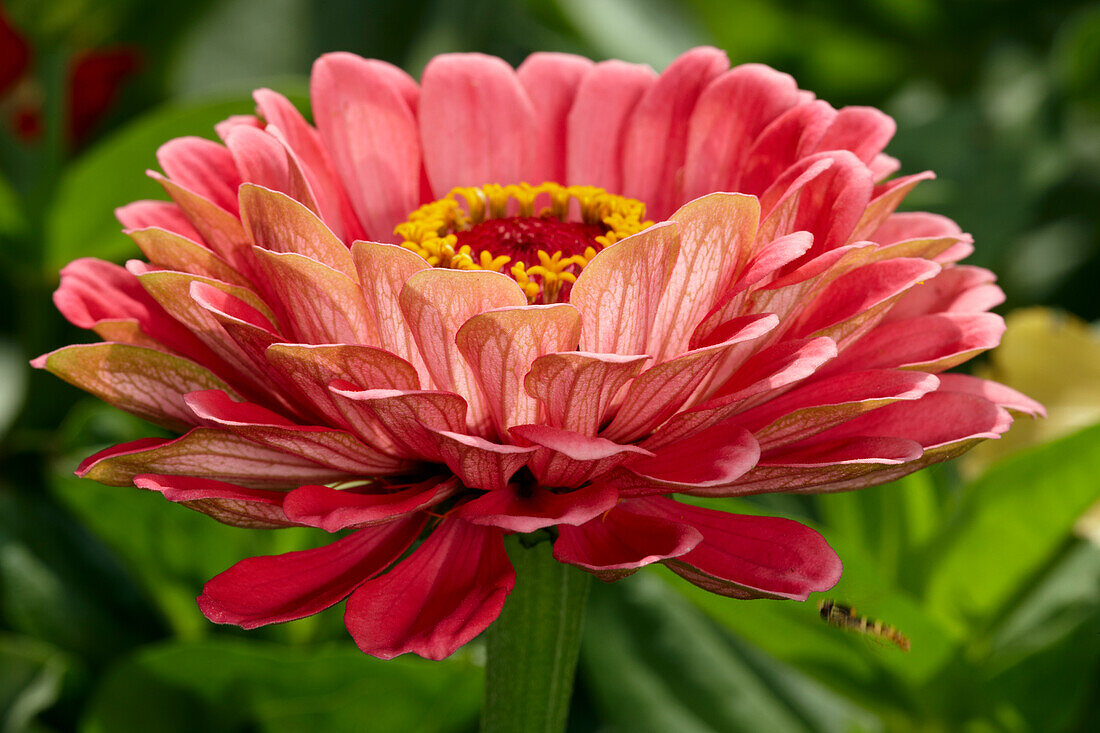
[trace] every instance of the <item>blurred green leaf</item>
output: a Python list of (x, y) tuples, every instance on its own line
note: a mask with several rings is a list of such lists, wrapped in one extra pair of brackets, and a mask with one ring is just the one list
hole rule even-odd
[[(55, 271), (77, 257), (91, 256), (115, 260), (139, 253), (136, 246), (122, 234), (113, 213), (115, 208), (139, 199), (166, 199), (163, 189), (143, 174), (146, 169), (157, 168), (155, 152), (160, 145), (175, 137), (193, 135), (214, 138), (213, 125), (233, 114), (252, 114), (255, 108), (247, 90), (229, 99), (165, 105), (131, 123), (85, 154), (66, 170), (46, 222), (46, 246), (45, 267), (48, 272)], [(292, 96), (292, 101), (304, 108), (300, 94)]]
[[(582, 650), (584, 676), (606, 721), (619, 731), (670, 731), (687, 732), (747, 730), (790, 731), (829, 731), (874, 730), (881, 727), (875, 717), (788, 666), (721, 632), (664, 584), (646, 572), (611, 586), (596, 584), (592, 591)], [(722, 599), (731, 605), (740, 606), (740, 602)]]
[(930, 608), (940, 616), (982, 631), (1007, 607), (1015, 604), (1029, 579), (1054, 557), (1078, 516), (1100, 497), (1100, 424), (1063, 439), (1016, 454), (1000, 462), (965, 489), (955, 513), (929, 545), (922, 565), (928, 568), (926, 597)]
[(111, 671), (104, 679), (86, 711), (81, 730), (85, 733), (111, 733), (124, 730), (189, 731), (404, 731), (428, 733), (463, 730), (475, 720), (480, 706), (482, 671), (464, 657), (441, 662), (430, 662), (409, 656), (385, 662), (364, 655), (350, 644), (314, 646), (307, 649), (250, 641), (224, 638), (200, 642), (178, 642), (146, 647)]
[(0, 730), (4, 733), (20, 733), (32, 729), (32, 722), (38, 714), (50, 708), (61, 696), (66, 676), (72, 673), (73, 660), (53, 646), (28, 637), (0, 633)]

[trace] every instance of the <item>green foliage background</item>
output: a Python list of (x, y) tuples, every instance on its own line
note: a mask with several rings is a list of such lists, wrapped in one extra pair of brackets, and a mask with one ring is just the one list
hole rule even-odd
[[(481, 50), (517, 63), (533, 50), (558, 50), (663, 65), (691, 45), (707, 43), (726, 48), (733, 62), (763, 61), (783, 70), (833, 104), (873, 104), (896, 116), (900, 131), (888, 151), (903, 160), (903, 173), (933, 168), (940, 178), (917, 189), (906, 205), (950, 215), (977, 238), (974, 262), (997, 270), (1011, 308), (1039, 303), (1100, 319), (1100, 4), (1011, 0), (740, 0), (576, 0), (352, 2), (348, 0), (198, 0), (187, 3), (148, 3), (141, 0), (7, 0), (3, 8), (35, 48), (32, 79), (46, 110), (44, 134), (28, 144), (0, 125), (0, 461), (0, 730), (463, 731), (476, 729), (484, 654), (476, 642), (441, 664), (410, 658), (385, 663), (359, 655), (342, 629), (340, 607), (299, 622), (246, 633), (206, 623), (192, 601), (205, 580), (244, 556), (289, 551), (326, 539), (306, 530), (263, 532), (230, 528), (141, 492), (105, 487), (71, 478), (78, 459), (105, 445), (151, 434), (151, 428), (27, 367), (28, 358), (88, 336), (64, 324), (49, 302), (59, 266), (79, 255), (122, 260), (136, 253), (113, 219), (113, 207), (160, 193), (142, 174), (159, 143), (184, 133), (212, 136), (213, 122), (250, 109), (249, 90), (271, 85), (305, 105), (309, 63), (324, 50), (348, 50), (393, 61), (416, 75), (433, 53)], [(913, 641), (908, 655), (824, 626), (810, 603), (733, 601), (703, 592), (657, 569), (593, 590), (570, 731), (1098, 730), (1100, 723), (1100, 548), (1073, 536), (1072, 524), (1100, 495), (1100, 426), (1006, 457), (972, 482), (943, 466), (877, 489), (818, 498), (773, 497), (723, 504), (731, 510), (786, 515), (820, 528), (845, 561), (845, 577), (830, 595), (900, 627)], [(75, 150), (64, 136), (66, 67), (75, 52), (120, 44), (139, 51), (143, 70), (128, 81), (88, 145)]]

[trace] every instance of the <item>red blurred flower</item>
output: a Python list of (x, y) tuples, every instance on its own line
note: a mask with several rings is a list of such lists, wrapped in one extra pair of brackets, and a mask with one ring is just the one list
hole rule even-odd
[(834, 109), (767, 66), (729, 67), (724, 53), (704, 47), (684, 54), (660, 76), (643, 66), (537, 53), (516, 69), (482, 55), (445, 55), (430, 62), (419, 85), (395, 67), (345, 54), (326, 55), (313, 68), (314, 129), (280, 94), (259, 90), (258, 117), (233, 118), (217, 126), (224, 145), (192, 137), (170, 141), (157, 152), (170, 202), (140, 201), (118, 210), (119, 218), (148, 260), (118, 265), (82, 259), (65, 268), (55, 301), (66, 317), (109, 342), (67, 347), (35, 360), (44, 368), (134, 414), (188, 433), (175, 440), (146, 439), (108, 449), (86, 460), (78, 473), (114, 485), (135, 484), (232, 524), (254, 527), (301, 525), (354, 532), (321, 549), (244, 560), (207, 583), (199, 605), (212, 620), (251, 627), (310, 615), (347, 597), (346, 625), (363, 651), (386, 658), (408, 651), (439, 659), (471, 639), (495, 619), (514, 582), (502, 535), (553, 528), (555, 558), (611, 580), (658, 561), (705, 589), (730, 596), (802, 599), (837, 582), (841, 562), (818, 533), (790, 520), (732, 514), (681, 503), (672, 494), (719, 497), (778, 491), (818, 493), (878, 484), (955, 455), (1009, 427), (1009, 411), (1041, 412), (1033, 401), (995, 383), (941, 372), (998, 343), (1002, 319), (986, 311), (1002, 299), (989, 271), (954, 264), (971, 251), (970, 238), (943, 216), (893, 212), (907, 192), (929, 173), (888, 180), (898, 163), (881, 152), (895, 129), (888, 116), (869, 108)]

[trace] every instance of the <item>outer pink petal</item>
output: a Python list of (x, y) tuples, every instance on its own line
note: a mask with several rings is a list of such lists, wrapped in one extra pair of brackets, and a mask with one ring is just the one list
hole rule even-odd
[[(357, 390), (341, 379), (330, 384), (330, 391), (344, 402), (345, 409), (360, 411), (360, 418), (367, 429), (377, 432), (391, 440), (393, 452), (404, 457), (441, 462), (442, 456), (437, 431), (442, 430), (456, 433), (465, 429), (467, 404), (458, 394), (439, 391)], [(368, 433), (367, 441), (377, 444), (378, 439), (374, 434)]]
[(369, 526), (391, 522), (397, 517), (427, 508), (453, 496), (460, 487), (456, 480), (431, 479), (417, 484), (383, 493), (360, 493), (356, 490), (338, 489), (316, 485), (302, 486), (288, 493), (282, 505), (287, 516), (299, 523), (333, 532), (352, 527)]
[(684, 168), (684, 198), (690, 200), (713, 191), (745, 190), (738, 185), (743, 171), (752, 159), (749, 155), (753, 142), (769, 123), (797, 102), (797, 85), (792, 77), (760, 64), (745, 64), (732, 69), (710, 83), (699, 97), (691, 116)]
[(222, 259), (247, 275), (251, 274), (248, 238), (236, 214), (237, 203), (234, 195), (234, 214), (228, 211), (195, 192), (153, 171), (147, 171), (147, 174), (161, 185), (184, 214), (194, 229), (200, 233), (202, 241)]
[(730, 66), (725, 52), (709, 47), (698, 47), (683, 54), (672, 63), (638, 101), (624, 134), (623, 155), (623, 194), (645, 202), (650, 215), (658, 219), (666, 218), (683, 199), (679, 172), (685, 161), (689, 126), (693, 109), (703, 90)]
[(319, 612), (340, 601), (365, 581), (383, 571), (407, 549), (422, 528), (426, 517), (420, 516), (374, 528), (361, 530), (324, 547), (272, 556), (247, 558), (207, 582), (197, 603), (205, 616), (217, 623), (234, 624), (246, 629), (302, 618)]
[(482, 490), (497, 491), (505, 489), (512, 476), (525, 465), (535, 451), (535, 448), (496, 444), (479, 437), (448, 431), (435, 431), (439, 453), (443, 460), (466, 487)]
[[(722, 423), (697, 433), (684, 441), (652, 447), (649, 441), (644, 441), (641, 446), (655, 452), (655, 457), (634, 459), (623, 467), (633, 476), (615, 484), (635, 488), (634, 493), (666, 493), (729, 484), (752, 468), (760, 457), (760, 447), (751, 432), (736, 424)], [(660, 443), (659, 432), (653, 442)]]
[(906, 240), (945, 237), (957, 237), (963, 233), (956, 223), (944, 216), (923, 212), (906, 212), (891, 214), (869, 238), (884, 245)]
[(574, 350), (578, 345), (580, 332), (580, 314), (568, 303), (542, 306), (529, 306), (501, 309), (473, 316), (458, 331), (455, 338), (458, 348), (476, 375), (498, 435), (504, 437), (511, 426), (536, 422), (538, 418), (538, 404), (521, 386), (535, 359), (549, 353)]
[(641, 371), (649, 357), (643, 356), (625, 356), (579, 352), (566, 352), (542, 356), (535, 360), (524, 382), (527, 393), (538, 400), (547, 425), (593, 436), (603, 423), (616, 396), (624, 385)]
[(931, 170), (893, 180), (876, 189), (875, 193), (852, 233), (849, 240), (853, 241), (870, 238), (879, 228), (884, 221), (893, 213), (912, 189), (922, 181), (934, 179), (935, 175)]
[(440, 197), (455, 186), (479, 186), (489, 183), (512, 184), (531, 178), (533, 155), (528, 133), (535, 128), (535, 113), (531, 102), (511, 67), (499, 58), (478, 54), (447, 54), (433, 57), (423, 72), (419, 120), (425, 165), (433, 191)]
[(387, 660), (409, 651), (429, 659), (443, 659), (476, 636), (496, 619), (515, 583), (515, 573), (506, 555), (500, 529), (479, 527), (459, 520), (444, 520), (411, 555), (385, 575), (363, 584), (348, 600), (345, 622), (360, 650)]
[(307, 483), (325, 483), (349, 478), (348, 474), (316, 463), (305, 458), (260, 445), (226, 430), (207, 428), (195, 428), (176, 440), (146, 439), (112, 447), (85, 459), (77, 469), (77, 475), (115, 486), (129, 486), (135, 476), (146, 473), (189, 476), (224, 480), (250, 488), (288, 488)]
[(191, 240), (162, 228), (148, 228), (139, 230), (129, 230), (125, 233), (134, 241), (150, 263), (159, 268), (193, 274), (222, 281), (232, 285), (248, 287), (249, 283), (241, 274), (209, 249)]
[(580, 525), (588, 522), (614, 507), (618, 500), (618, 491), (606, 485), (597, 483), (588, 485), (569, 492), (556, 493), (540, 486), (524, 489), (512, 486), (502, 491), (489, 492), (461, 506), (458, 516), (473, 524), (496, 527), (509, 532), (532, 532), (542, 528), (557, 525)]
[(936, 313), (956, 312), (961, 313), (977, 313), (989, 310), (1004, 302), (1004, 292), (994, 284), (995, 278), (993, 273), (983, 268), (968, 266), (947, 267), (937, 276), (919, 288), (914, 288), (893, 306), (883, 320), (887, 322)]
[(602, 476), (625, 461), (638, 455), (653, 456), (649, 451), (634, 445), (616, 443), (607, 439), (559, 429), (544, 425), (523, 425), (512, 429), (511, 434), (523, 441), (540, 447), (529, 463), (529, 467), (542, 487), (578, 487), (592, 479)]
[(251, 489), (215, 480), (185, 476), (174, 476), (146, 474), (134, 477), (133, 484), (140, 488), (159, 492), (167, 499), (208, 515), (218, 521), (233, 526), (254, 529), (269, 529), (295, 526), (295, 522), (287, 518), (282, 508), (285, 492), (272, 490)]
[(1029, 415), (1035, 417), (1046, 417), (1046, 411), (1043, 405), (1021, 393), (1000, 383), (964, 374), (952, 373), (938, 375), (941, 392), (957, 392), (979, 396), (1014, 413)]
[(115, 209), (115, 216), (126, 229), (143, 229), (151, 227), (158, 227), (196, 242), (202, 240), (199, 233), (175, 203), (157, 200), (139, 200)]
[(761, 195), (788, 168), (817, 149), (818, 144), (837, 114), (830, 104), (818, 100), (796, 105), (774, 119), (760, 134), (752, 145), (744, 159), (744, 169), (740, 176), (738, 190), (754, 195)]
[(880, 325), (842, 353), (840, 357), (825, 369), (829, 372), (858, 368), (894, 368), (919, 369), (930, 372), (939, 372), (959, 364), (986, 350), (997, 346), (1005, 329), (1003, 319), (998, 315), (990, 313), (944, 313), (896, 321)]
[(652, 498), (644, 507), (655, 515), (689, 524), (702, 533), (703, 541), (689, 553), (664, 562), (673, 571), (709, 591), (736, 598), (773, 597), (805, 601), (809, 593), (828, 590), (841, 578), (842, 561), (819, 533), (797, 522), (775, 517), (739, 515), (692, 506), (662, 498)]
[[(350, 53), (328, 53), (314, 64), (311, 80), (311, 100), (318, 130), (349, 193), (357, 214), (373, 240), (394, 241), (393, 228), (419, 205), (421, 154), (416, 118), (407, 100), (410, 90), (416, 94), (415, 82), (398, 68), (381, 61), (364, 59)], [(429, 114), (433, 124), (448, 118), (453, 110), (440, 114)]]
[(677, 225), (670, 223), (662, 223), (622, 240), (603, 250), (592, 259), (574, 284), (570, 294), (570, 303), (580, 311), (582, 316), (581, 349), (600, 353), (633, 354), (653, 354), (661, 344), (654, 341), (652, 335), (662, 297), (671, 279), (679, 248)]
[(605, 581), (616, 580), (631, 574), (643, 566), (672, 557), (682, 556), (697, 546), (702, 540), (702, 533), (687, 524), (654, 516), (646, 511), (645, 499), (621, 503), (601, 516), (579, 526), (559, 525), (559, 538), (554, 543), (553, 554), (558, 561), (579, 566)]
[(566, 157), (568, 134), (568, 117), (581, 82), (595, 65), (587, 58), (570, 54), (541, 52), (532, 54), (516, 69), (517, 76), (531, 101), (535, 112), (535, 134), (533, 138), (534, 158), (532, 165), (531, 182), (554, 181), (565, 184), (566, 180)]
[(568, 139), (565, 183), (572, 185), (588, 185), (600, 187), (614, 193), (622, 191), (622, 158), (625, 133), (632, 113), (643, 94), (655, 83), (657, 75), (650, 67), (616, 60), (609, 60), (597, 64), (581, 81), (566, 122)]
[(240, 172), (242, 181), (253, 183), (268, 189), (292, 195), (290, 167), (287, 151), (283, 144), (270, 135), (255, 127), (247, 125), (240, 125), (228, 133), (225, 139), (226, 145), (233, 157), (235, 165)]
[(440, 388), (461, 395), (469, 405), (469, 424), (474, 432), (483, 433), (490, 428), (490, 417), (474, 371), (462, 355), (455, 341), (459, 328), (473, 316), (495, 308), (525, 306), (528, 301), (514, 280), (498, 273), (483, 270), (467, 271), (440, 269), (430, 269), (411, 275), (400, 293), (400, 307), (416, 339), (417, 345), (435, 384)]
[(301, 203), (282, 193), (252, 184), (243, 184), (240, 190), (241, 220), (254, 245), (279, 253), (295, 253), (317, 261), (355, 280), (356, 273), (349, 250), (316, 215)]
[(183, 137), (171, 140), (160, 147), (157, 152), (157, 159), (167, 176), (175, 182), (205, 198), (232, 214), (237, 214), (237, 190), (241, 180), (231, 153), (223, 146), (215, 142), (197, 137)]
[(822, 151), (839, 150), (847, 150), (853, 153), (862, 161), (869, 164), (886, 146), (896, 131), (896, 125), (891, 117), (872, 107), (853, 106), (841, 108), (819, 144), (818, 149)]

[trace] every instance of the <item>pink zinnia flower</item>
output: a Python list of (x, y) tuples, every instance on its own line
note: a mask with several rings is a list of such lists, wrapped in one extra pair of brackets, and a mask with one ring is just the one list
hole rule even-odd
[(1040, 412), (1036, 403), (998, 384), (943, 371), (998, 343), (1003, 322), (987, 310), (1003, 298), (989, 271), (954, 264), (971, 251), (970, 238), (943, 216), (893, 212), (907, 192), (928, 174), (889, 179), (899, 164), (881, 152), (895, 130), (892, 120), (872, 108), (833, 109), (777, 71), (756, 64), (730, 68), (723, 52), (699, 47), (658, 75), (645, 66), (536, 53), (515, 70), (498, 59), (475, 54), (438, 56), (418, 84), (394, 66), (345, 54), (323, 56), (312, 71), (313, 128), (280, 94), (257, 91), (258, 116), (229, 119), (216, 128), (224, 144), (191, 137), (170, 141), (157, 152), (170, 202), (140, 201), (117, 213), (148, 262), (77, 261), (65, 268), (55, 302), (68, 319), (108, 341), (59, 349), (34, 363), (125, 410), (186, 434), (175, 440), (146, 439), (108, 449), (84, 461), (77, 473), (113, 485), (135, 484), (231, 524), (249, 527), (307, 526), (352, 532), (323, 548), (244, 560), (209, 582), (198, 602), (208, 618), (249, 628), (315, 614), (347, 597), (346, 626), (364, 652), (386, 658), (407, 652), (440, 659), (471, 639), (496, 618), (515, 580), (503, 534), (552, 528), (554, 556), (607, 580), (659, 561), (695, 584), (730, 597), (804, 598), (837, 582), (842, 563), (818, 533), (793, 521), (700, 508), (670, 498), (845, 490), (881, 483), (953, 456), (1009, 427), (1009, 411)]

